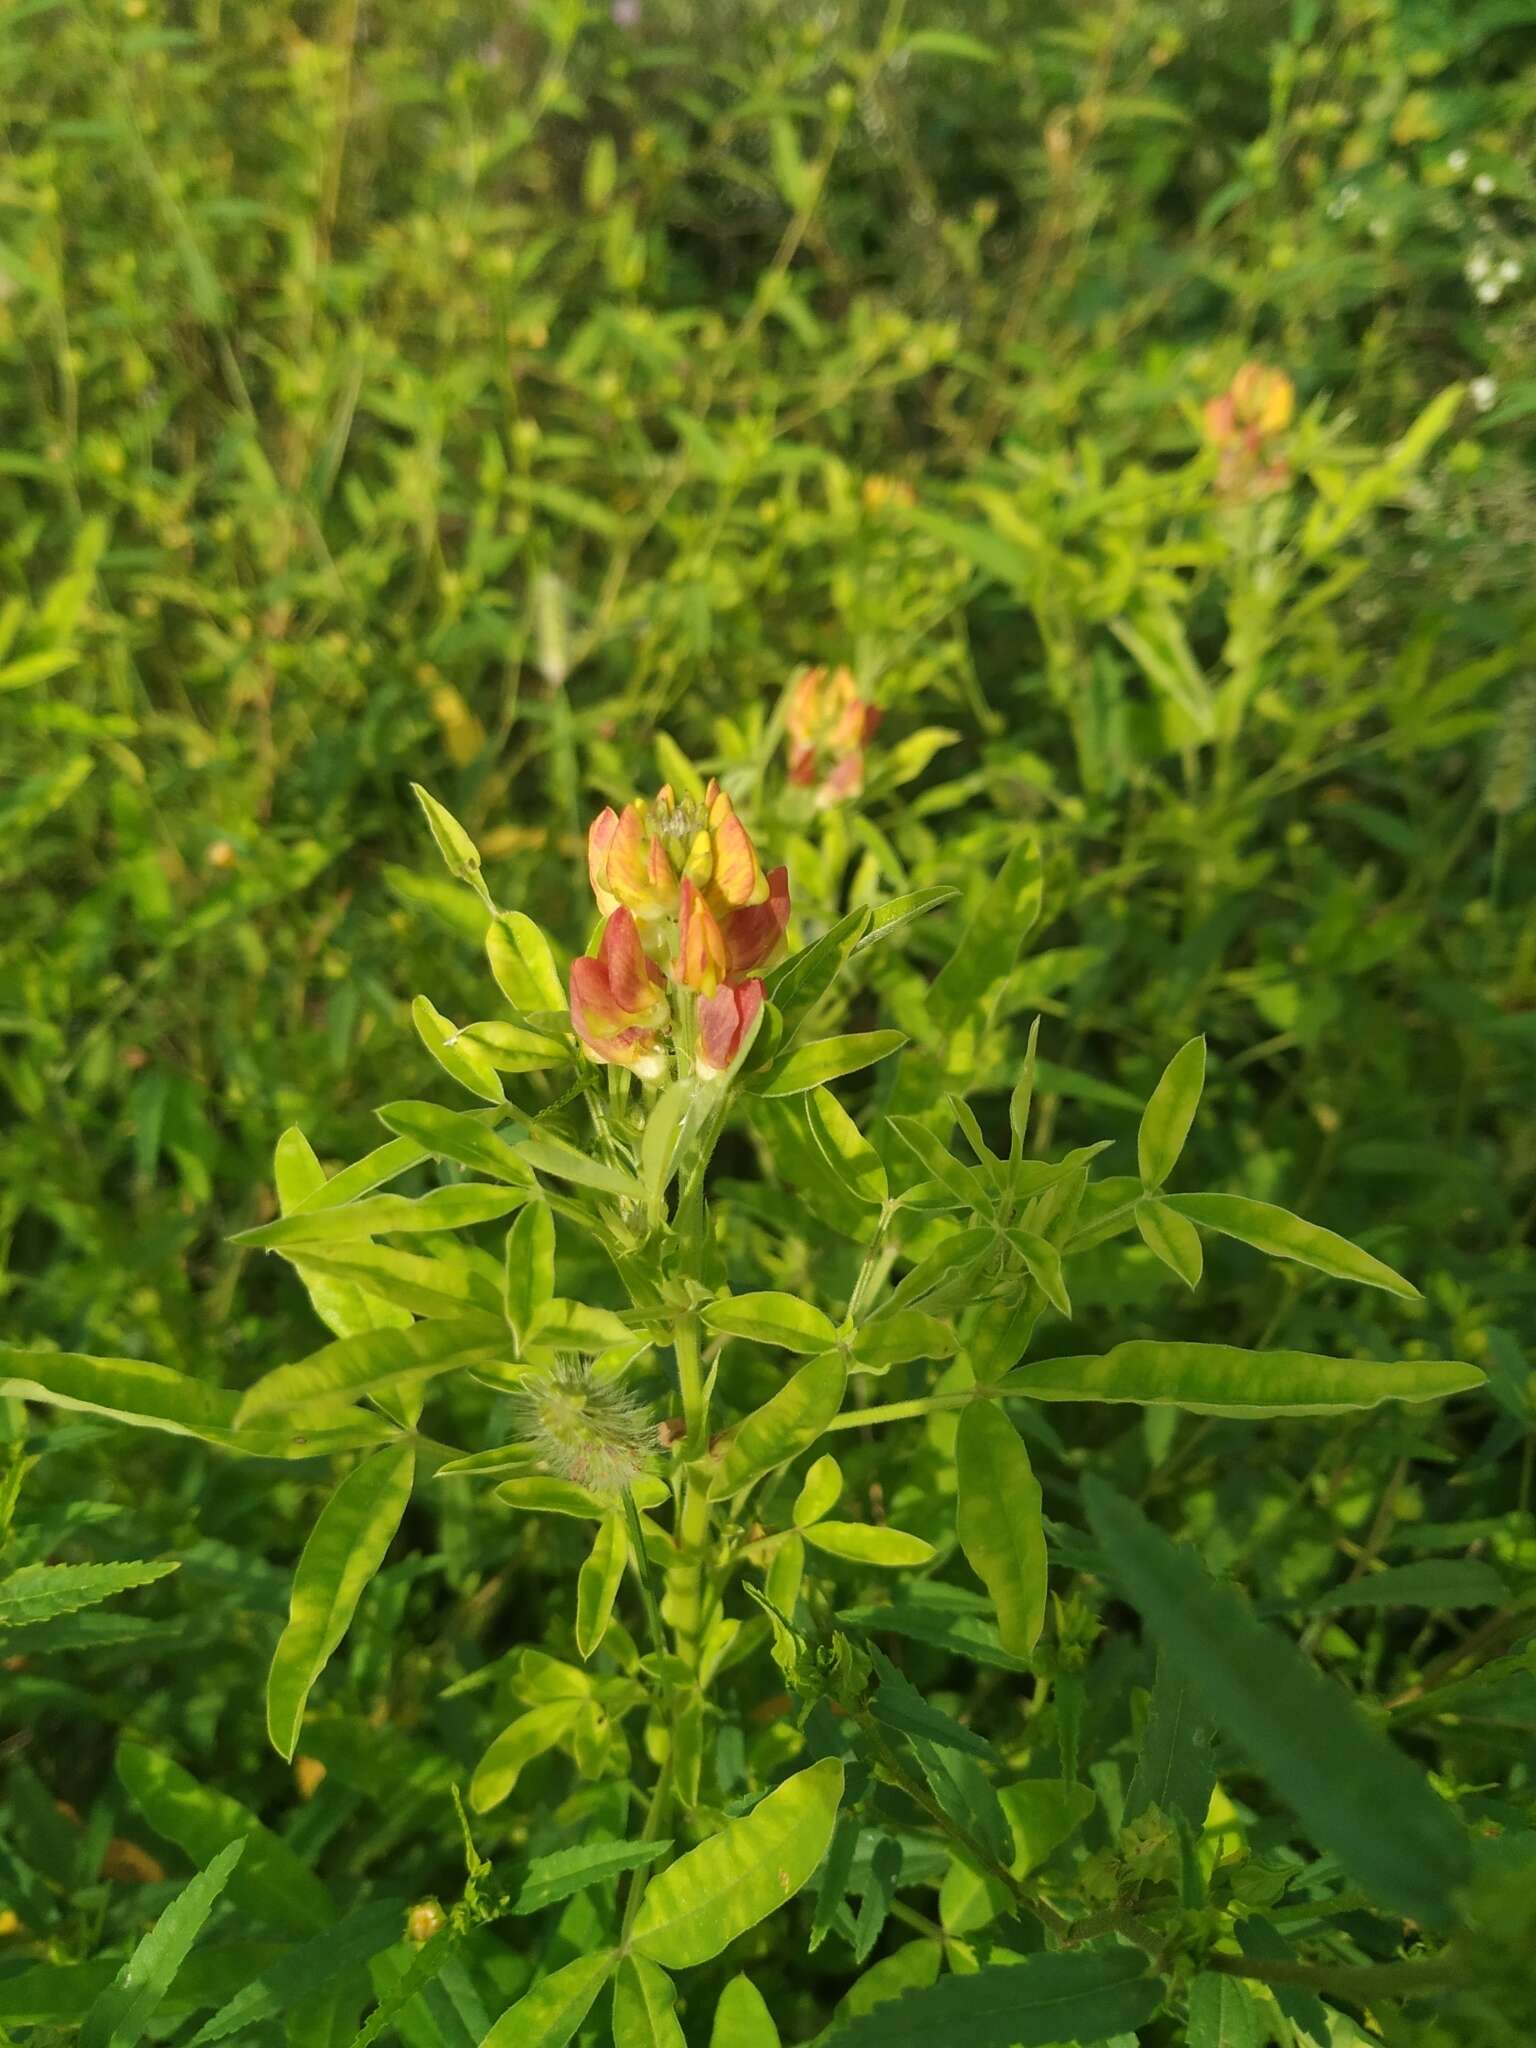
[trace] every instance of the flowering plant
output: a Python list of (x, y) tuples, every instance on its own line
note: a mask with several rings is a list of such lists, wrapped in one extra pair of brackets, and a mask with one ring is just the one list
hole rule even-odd
[[(1098, 1477), (1081, 1475), (1086, 1537), (1047, 1507), (1035, 1456), (1063, 1451), (1049, 1404), (1133, 1403), (1210, 1415), (1332, 1414), (1455, 1393), (1481, 1376), (1453, 1360), (1363, 1361), (1137, 1336), (1088, 1354), (1034, 1348), (1053, 1319), (1073, 1319), (1072, 1264), (1126, 1235), (1193, 1289), (1209, 1233), (1400, 1299), (1416, 1290), (1367, 1251), (1262, 1200), (1170, 1189), (1205, 1081), (1203, 1040), (1175, 1052), (1141, 1114), (1135, 1171), (1096, 1176), (1097, 1144), (1054, 1157), (1031, 1134), (1036, 1040), (998, 1118), (955, 1093), (901, 1109), (887, 1081), (856, 1116), (830, 1083), (899, 1072), (906, 1039), (888, 1028), (818, 1036), (820, 1006), (859, 955), (896, 944), (955, 893), (937, 886), (853, 909), (792, 950), (791, 876), (764, 862), (731, 797), (714, 783), (599, 812), (587, 841), (598, 930), (563, 977), (553, 944), (529, 915), (494, 905), (473, 842), (442, 804), (418, 791), (440, 852), (485, 912), (488, 963), (510, 1014), (460, 1027), (418, 997), (418, 1035), (472, 1109), (407, 1098), (383, 1106), (384, 1144), (329, 1178), (297, 1130), (277, 1147), (278, 1216), (241, 1239), (290, 1260), (333, 1340), (226, 1398), (159, 1366), (29, 1353), (24, 1392), (265, 1456), (346, 1462), (299, 1563), (266, 1694), (270, 1739), (285, 1758), (326, 1733), (308, 1705), (419, 1484), (487, 1488), (482, 1541), (513, 1516), (591, 1529), (565, 1617), (499, 1661), (506, 1718), (467, 1776), (468, 1808), (498, 1856), (469, 1844), (464, 1897), (414, 1911), (419, 1953), (358, 2038), (371, 2041), (483, 1928), (595, 1887), (584, 1947), (513, 1997), (481, 2048), (560, 2048), (609, 1987), (615, 2048), (683, 2042), (677, 2002), (718, 1992), (715, 2041), (778, 2039), (751, 1979), (713, 1967), (771, 1913), (801, 1910), (808, 1952), (831, 1940), (857, 1970), (891, 1914), (928, 1926), (898, 1893), (931, 1886), (978, 2003), (1035, 1998), (1081, 2040), (1133, 2030), (1165, 2004), (1274, 1973), (1228, 1940), (1245, 1907), (1201, 1833), (1236, 1810), (1216, 1782), (1205, 1728), (1221, 1726), (1260, 1763), (1296, 1716), (1322, 1729), (1331, 1763), (1297, 1808), (1303, 1829), (1399, 1915), (1439, 1925), (1470, 1867), (1452, 1808), (1303, 1661)], [(1090, 1831), (1082, 1692), (1106, 1582), (1141, 1609), (1162, 1644), (1150, 1709), (1157, 1769), (1136, 1766), (1116, 1838)], [(939, 1031), (971, 1030), (1000, 1001), (1042, 893), (1038, 850), (1026, 837), (981, 893), (924, 995)], [(818, 1219), (824, 1249), (803, 1272), (773, 1271), (772, 1209), (743, 1199), (710, 1163), (732, 1126), (759, 1146), (768, 1185)], [(558, 1771), (624, 1790), (617, 1828), (519, 1865), (508, 1860)], [(904, 1677), (897, 1658), (917, 1647), (981, 1664), (1013, 1698), (1017, 1729), (998, 1744)], [(1229, 1699), (1205, 1668), (1212, 1631), (1236, 1642), (1253, 1685)], [(905, 1427), (912, 1448), (856, 1489), (843, 1458)], [(1359, 1808), (1369, 1798), (1414, 1849), (1385, 1866)], [(886, 2037), (854, 2001), (833, 2036), (854, 2048)], [(902, 1978), (918, 2030), (932, 1973)], [(505, 1224), (499, 1260), (482, 1235)], [(410, 1173), (418, 1192), (378, 1192)]]

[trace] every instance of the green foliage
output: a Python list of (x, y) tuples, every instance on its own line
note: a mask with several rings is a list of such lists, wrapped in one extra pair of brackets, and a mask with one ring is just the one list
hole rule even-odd
[[(0, 1616), (9, 1738), (0, 1789), (0, 2033), (34, 2047), (237, 2039), (258, 2048), (1080, 2041), (1513, 2047), (1531, 2038), (1532, 1457), (1533, 656), (1529, 231), (1533, 32), (1515, 9), (1385, 0), (1012, 6), (1009, 0), (617, 0), (121, 5), (13, 8), (0, 54), (9, 117), (0, 206), (0, 1287)], [(715, 777), (791, 895), (793, 921), (739, 1066), (699, 1075), (682, 998), (664, 1086), (585, 1058), (570, 1031), (568, 972), (601, 938), (582, 842), (594, 814), (667, 784), (696, 804)], [(847, 668), (857, 740), (806, 731), (799, 667)], [(1293, 380), (1251, 439), (1232, 434), (1246, 361)]]

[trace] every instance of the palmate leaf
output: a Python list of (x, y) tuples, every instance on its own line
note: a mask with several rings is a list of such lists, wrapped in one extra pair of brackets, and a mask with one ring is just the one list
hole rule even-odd
[(1390, 1909), (1435, 1927), (1454, 1919), (1454, 1896), (1470, 1872), (1466, 1831), (1416, 1767), (1365, 1721), (1343, 1690), (1317, 1670), (1290, 1641), (1258, 1621), (1233, 1589), (1215, 1583), (1192, 1552), (1175, 1547), (1134, 1504), (1090, 1476), (1082, 1482), (1088, 1517), (1118, 1586), (1140, 1613), (1165, 1654), (1212, 1718), (1263, 1774), (1320, 1848), (1331, 1851), (1372, 1897)]
[(1062, 2043), (1092, 2044), (1135, 2030), (1155, 2013), (1163, 1995), (1159, 1982), (1147, 1975), (1146, 1958), (1135, 1950), (1120, 1948), (1033, 1956), (1020, 1963), (983, 1969), (971, 1976), (954, 1976), (881, 2002), (874, 2010), (834, 2027), (826, 2038), (826, 2048), (975, 2048), (1053, 2048)]

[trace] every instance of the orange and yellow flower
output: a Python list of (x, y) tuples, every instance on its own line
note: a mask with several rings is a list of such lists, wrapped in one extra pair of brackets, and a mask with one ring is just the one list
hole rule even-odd
[(619, 811), (604, 809), (588, 834), (589, 877), (605, 922), (596, 954), (573, 964), (570, 988), (572, 1026), (594, 1059), (630, 1067), (649, 1081), (666, 1072), (665, 1046), (674, 1024), (668, 984), (697, 998), (694, 1029), (684, 1032), (684, 1043), (695, 1042), (699, 1075), (711, 1079), (729, 1070), (744, 1053), (765, 996), (758, 974), (782, 949), (790, 916), (788, 873), (782, 865), (765, 875), (750, 837), (725, 793), (712, 781), (701, 800), (679, 799), (666, 787), (651, 801), (636, 800)]
[(1219, 452), (1218, 487), (1222, 494), (1237, 499), (1256, 499), (1274, 494), (1288, 485), (1292, 471), (1277, 438), (1285, 433), (1294, 416), (1295, 388), (1287, 373), (1251, 360), (1238, 370), (1226, 392), (1207, 401), (1202, 412), (1207, 441)]
[(698, 1038), (697, 1069), (700, 1079), (711, 1080), (729, 1072), (747, 1050), (763, 1003), (764, 989), (762, 981), (753, 978), (737, 986), (723, 985), (713, 994), (700, 999), (697, 1009)]
[(674, 917), (679, 914), (682, 880), (689, 879), (717, 918), (736, 908), (760, 904), (768, 897), (768, 884), (749, 834), (736, 816), (731, 800), (712, 779), (702, 800), (676, 797), (667, 785), (649, 803), (637, 798), (618, 813), (606, 808), (591, 826), (588, 843), (589, 876), (600, 908), (607, 914), (622, 904), (643, 922)]
[(785, 718), (789, 741), (789, 781), (797, 787), (816, 787), (816, 802), (823, 806), (861, 794), (864, 781), (864, 748), (880, 723), (881, 711), (861, 697), (852, 671), (844, 665), (832, 670), (820, 665), (801, 670), (791, 690)]
[(671, 1023), (663, 976), (647, 955), (641, 943), (635, 919), (629, 908), (621, 906), (606, 919), (596, 956), (581, 956), (572, 964), (569, 989), (572, 1029), (598, 1061), (633, 1068), (645, 1079), (658, 1078), (665, 1068), (659, 1040)]

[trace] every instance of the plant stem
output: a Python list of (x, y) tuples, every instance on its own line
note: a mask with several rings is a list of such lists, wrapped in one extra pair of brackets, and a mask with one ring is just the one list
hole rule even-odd
[(825, 1427), (827, 1432), (916, 1418), (931, 1413), (964, 1406), (986, 1393), (985, 1389), (970, 1388), (964, 1390), (919, 1397), (872, 1407), (849, 1410), (833, 1418)]
[(1461, 1980), (1462, 1970), (1444, 1956), (1418, 1961), (1364, 1965), (1332, 1965), (1214, 1953), (1203, 1958), (1202, 1967), (1213, 1972), (1274, 1984), (1299, 1986), (1364, 2001), (1376, 1996), (1405, 1996), (1449, 1986)]
[(631, 1490), (626, 1486), (622, 1496), (635, 1573), (640, 1588), (652, 1649), (659, 1654), (666, 1654), (666, 1640), (638, 1509)]
[[(671, 1763), (669, 1758), (662, 1762), (647, 1810), (639, 1839), (643, 1842), (655, 1840), (660, 1836), (670, 1809), (672, 1789)], [(651, 1866), (643, 1865), (636, 1868), (631, 1877), (620, 1934), (620, 1947), (627, 1941), (643, 1895)]]

